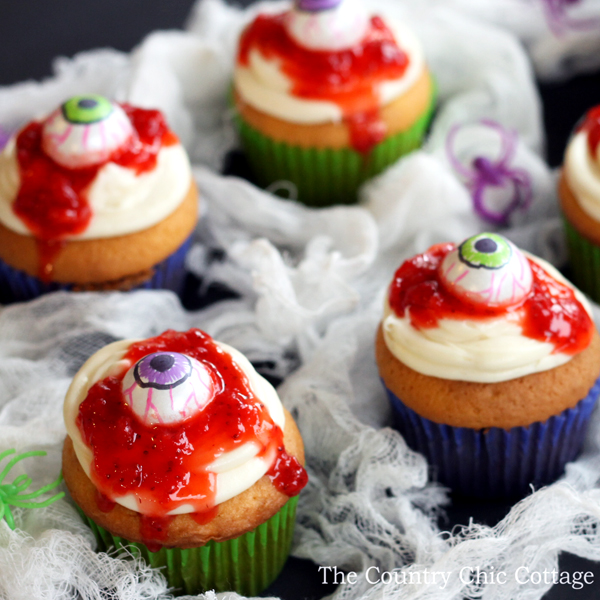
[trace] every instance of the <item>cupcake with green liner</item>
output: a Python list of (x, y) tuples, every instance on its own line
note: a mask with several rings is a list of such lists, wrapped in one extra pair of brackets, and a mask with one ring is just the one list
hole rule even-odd
[(491, 498), (518, 497), (561, 476), (566, 463), (574, 459), (580, 451), (589, 419), (600, 392), (600, 343), (586, 298), (545, 261), (524, 253), (499, 234), (482, 233), (459, 244), (439, 244), (401, 264), (388, 290), (382, 322), (377, 335), (376, 350), (379, 371), (392, 406), (396, 424), (410, 446), (425, 455), (432, 467), (434, 477), (462, 495)]
[(600, 132), (600, 105), (588, 111), (579, 124), (567, 147), (559, 185), (559, 195), (564, 219), (571, 264), (573, 280), (580, 288), (597, 302), (600, 302), (600, 156), (599, 152)]
[(431, 117), (434, 105), (434, 84), (425, 63), (420, 43), (406, 26), (370, 15), (360, 0), (297, 0), (291, 9), (277, 14), (259, 14), (241, 35), (234, 77), (234, 100), (237, 123), (242, 143), (258, 183), (266, 187), (286, 180), (297, 186), (298, 199), (310, 206), (356, 203), (358, 187), (402, 156), (419, 147)]
[(283, 407), (273, 387), (256, 372), (243, 354), (196, 329), (183, 333), (171, 331), (147, 340), (126, 340), (110, 344), (93, 355), (76, 374), (65, 399), (64, 414), (68, 434), (63, 451), (63, 473), (69, 492), (96, 536), (100, 550), (125, 547), (135, 555), (141, 555), (152, 566), (161, 568), (169, 583), (179, 593), (196, 594), (207, 590), (234, 591), (247, 596), (256, 596), (273, 581), (284, 565), (292, 542), (297, 496), (308, 480), (303, 464), (303, 443), (292, 417)]

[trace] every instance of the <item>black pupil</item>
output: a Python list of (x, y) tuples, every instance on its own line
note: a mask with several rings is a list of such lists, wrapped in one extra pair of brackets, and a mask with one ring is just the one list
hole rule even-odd
[(154, 370), (162, 373), (168, 371), (173, 365), (175, 361), (174, 357), (168, 354), (162, 354), (151, 358), (150, 365)]
[(474, 246), (476, 251), (483, 253), (491, 254), (497, 250), (497, 243), (493, 240), (489, 238), (483, 238), (476, 241)]
[(88, 109), (94, 108), (97, 104), (97, 101), (93, 99), (83, 99), (78, 102), (78, 106), (81, 108)]

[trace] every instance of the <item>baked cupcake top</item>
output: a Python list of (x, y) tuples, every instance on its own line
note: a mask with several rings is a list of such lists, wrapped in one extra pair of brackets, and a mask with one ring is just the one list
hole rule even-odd
[(515, 245), (498, 234), (482, 233), (466, 240), (458, 246), (450, 243), (433, 246), (426, 252), (406, 261), (396, 272), (386, 298), (382, 328), (386, 346), (395, 357), (413, 370), (426, 375), (446, 379), (488, 383), (504, 381), (547, 370), (566, 363), (589, 346), (595, 331), (589, 306), (582, 294), (572, 286), (547, 262), (521, 252)]
[(578, 203), (582, 209), (588, 216), (596, 221), (600, 222), (600, 156), (599, 152), (600, 138), (600, 106), (596, 106), (588, 111), (579, 124), (567, 147), (564, 163), (564, 173), (570, 187), (574, 193)]
[(380, 16), (370, 16), (360, 0), (297, 0), (290, 10), (273, 15), (261, 14), (246, 28), (241, 37), (234, 77), (235, 88), (242, 101), (269, 115), (289, 122), (307, 125), (331, 122), (346, 122), (350, 128), (352, 147), (365, 152), (386, 136), (385, 126), (380, 117), (380, 109), (409, 90), (423, 74), (425, 67), (421, 46), (410, 30), (399, 24), (388, 24)]
[(206, 521), (215, 515), (217, 506), (247, 490), (266, 474), (278, 490), (289, 496), (297, 495), (307, 482), (306, 473), (297, 460), (286, 453), (283, 441), (284, 410), (274, 388), (257, 373), (246, 358), (230, 346), (217, 342), (201, 330), (193, 329), (184, 333), (169, 331), (149, 340), (126, 340), (110, 344), (93, 355), (77, 373), (66, 396), (64, 407), (65, 423), (79, 463), (100, 494), (100, 505), (116, 503), (155, 521), (193, 512)]
[(120, 105), (97, 95), (72, 97), (44, 119), (30, 122), (10, 140), (0, 156), (0, 223), (17, 233), (55, 244), (67, 240), (85, 240), (118, 236), (146, 229), (163, 220), (182, 203), (192, 183), (190, 164), (185, 151), (159, 111), (138, 108), (125, 104)]

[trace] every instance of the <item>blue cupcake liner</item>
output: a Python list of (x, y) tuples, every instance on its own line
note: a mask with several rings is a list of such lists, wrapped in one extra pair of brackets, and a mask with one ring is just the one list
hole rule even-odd
[(495, 427), (478, 430), (436, 423), (423, 417), (408, 407), (386, 386), (386, 391), (392, 405), (396, 427), (402, 434), (409, 446), (426, 457), (430, 465), (434, 479), (448, 486), (457, 494), (475, 498), (512, 498), (523, 497), (531, 491), (531, 486), (537, 489), (556, 480), (563, 473), (565, 465), (576, 458), (581, 449), (589, 420), (600, 391), (600, 377), (585, 397), (575, 406), (542, 422), (536, 422), (527, 426), (504, 429)]
[[(5, 304), (16, 302), (32, 300), (44, 294), (59, 290), (70, 291), (79, 286), (72, 284), (63, 284), (55, 282), (46, 283), (36, 277), (14, 268), (0, 259), (0, 303)], [(164, 289), (173, 291), (179, 294), (182, 290), (185, 277), (185, 259), (191, 245), (193, 236), (190, 236), (178, 249), (164, 260), (153, 267), (153, 275), (141, 284), (134, 286), (131, 290), (146, 289)]]

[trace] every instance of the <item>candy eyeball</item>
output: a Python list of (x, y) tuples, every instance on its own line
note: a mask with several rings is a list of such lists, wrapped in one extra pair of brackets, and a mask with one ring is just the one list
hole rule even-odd
[(212, 399), (215, 393), (215, 383), (207, 367), (195, 359), (176, 352), (155, 352), (143, 358), (130, 368), (123, 379), (122, 388), (123, 396), (139, 419), (146, 425), (171, 424), (182, 422), (199, 413)]
[(466, 240), (457, 248), (449, 252), (440, 265), (440, 277), (446, 288), (454, 295), (475, 304), (497, 307), (510, 306), (520, 303), (531, 291), (533, 278), (531, 268), (527, 259), (517, 247), (502, 236), (491, 233), (482, 233)]
[(56, 162), (64, 167), (72, 169), (88, 167), (106, 162), (114, 152), (123, 146), (133, 135), (134, 129), (127, 115), (120, 106), (99, 95), (84, 95), (71, 98), (49, 116), (43, 124), (42, 139), (43, 150)]
[(359, 0), (296, 0), (294, 9), (287, 14), (286, 29), (288, 33), (298, 44), (312, 50), (329, 51), (335, 51), (349, 48), (359, 43), (366, 34), (369, 22), (368, 14), (365, 8)]

